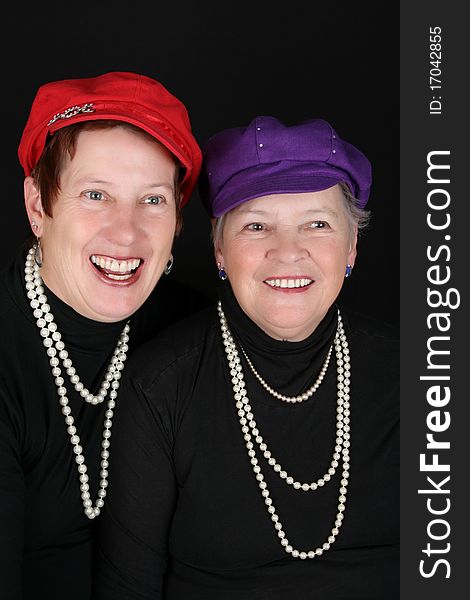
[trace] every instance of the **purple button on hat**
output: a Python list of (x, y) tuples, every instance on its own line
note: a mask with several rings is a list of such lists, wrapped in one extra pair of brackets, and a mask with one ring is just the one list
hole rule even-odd
[(204, 148), (204, 176), (201, 183), (201, 197), (210, 213), (218, 218), (245, 201), (267, 195), (287, 193), (297, 193), (321, 191), (342, 182), (346, 183), (361, 208), (367, 204), (371, 183), (371, 164), (365, 155), (349, 143), (341, 139), (328, 122), (321, 119), (312, 119), (289, 127), (272, 116), (258, 116), (246, 127), (231, 128), (220, 132), (210, 138)]

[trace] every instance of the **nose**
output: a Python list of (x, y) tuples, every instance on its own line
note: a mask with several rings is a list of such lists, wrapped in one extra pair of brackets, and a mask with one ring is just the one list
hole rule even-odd
[(139, 235), (140, 229), (137, 211), (135, 206), (125, 206), (121, 204), (113, 207), (113, 211), (109, 217), (107, 225), (107, 239), (117, 246), (129, 246), (133, 244)]
[(267, 258), (281, 262), (286, 264), (293, 263), (308, 257), (308, 251), (299, 232), (291, 230), (278, 230), (270, 239), (271, 243), (267, 252)]

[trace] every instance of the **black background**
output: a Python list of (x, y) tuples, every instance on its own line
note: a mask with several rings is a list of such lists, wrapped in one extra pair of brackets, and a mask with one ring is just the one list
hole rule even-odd
[[(247, 124), (255, 115), (274, 115), (289, 124), (317, 116), (329, 120), (340, 136), (359, 147), (372, 160), (374, 180), (368, 208), (373, 212), (371, 226), (360, 242), (354, 275), (346, 281), (342, 294), (345, 304), (393, 323), (399, 323), (399, 269), (399, 3), (353, 2), (320, 3), (309, 1), (272, 2), (254, 1), (247, 3), (221, 2), (36, 3), (31, 6), (13, 5), (8, 19), (4, 19), (2, 46), (2, 108), (3, 159), (1, 267), (14, 257), (29, 231), (23, 203), (23, 174), (17, 158), (17, 146), (37, 88), (46, 81), (97, 75), (110, 70), (133, 70), (156, 78), (187, 105), (196, 138), (201, 143), (220, 129)], [(217, 278), (209, 237), (209, 222), (196, 193), (184, 212), (184, 230), (176, 244), (173, 276), (212, 296)]]

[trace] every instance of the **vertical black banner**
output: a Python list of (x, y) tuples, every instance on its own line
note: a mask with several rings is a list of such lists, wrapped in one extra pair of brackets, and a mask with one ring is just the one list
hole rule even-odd
[(468, 339), (470, 331), (468, 301), (469, 294), (468, 275), (470, 230), (469, 131), (467, 88), (470, 31), (460, 8), (452, 1), (431, 1), (421, 4), (401, 2), (401, 183), (401, 304), (402, 376), (401, 409), (402, 420), (401, 599), (408, 600), (417, 598), (448, 600), (466, 597), (469, 573), (467, 540), (470, 532), (467, 510), (468, 484), (470, 474), (468, 445), (470, 441), (470, 394), (466, 379), (470, 373)]

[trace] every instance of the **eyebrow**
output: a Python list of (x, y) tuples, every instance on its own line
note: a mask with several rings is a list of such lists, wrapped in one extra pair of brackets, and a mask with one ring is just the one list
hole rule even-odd
[[(115, 183), (107, 180), (95, 179), (84, 178), (80, 179), (75, 182), (79, 185), (106, 185), (104, 186), (111, 185), (115, 185)], [(171, 183), (165, 182), (154, 182), (147, 185), (146, 187), (151, 188), (156, 188), (165, 187), (172, 190), (174, 189), (174, 185), (173, 180)]]
[[(327, 206), (322, 207), (309, 209), (307, 209), (301, 213), (304, 215), (317, 214), (328, 214), (336, 217), (338, 212)], [(272, 211), (267, 210), (244, 208), (240, 208), (237, 212), (243, 215), (251, 215), (268, 216), (272, 215)]]

